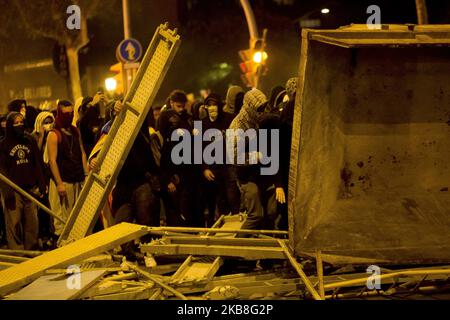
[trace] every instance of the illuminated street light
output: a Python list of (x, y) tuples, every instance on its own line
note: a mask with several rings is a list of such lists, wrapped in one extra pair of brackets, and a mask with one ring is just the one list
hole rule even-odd
[(105, 81), (105, 86), (107, 90), (108, 91), (112, 92), (116, 90), (117, 88), (117, 83), (116, 79), (112, 78), (107, 78)]
[(330, 13), (330, 9), (326, 8), (322, 9), (321, 12), (322, 14), (326, 14)]

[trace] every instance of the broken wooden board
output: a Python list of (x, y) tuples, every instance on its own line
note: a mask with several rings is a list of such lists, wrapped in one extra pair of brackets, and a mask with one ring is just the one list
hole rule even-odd
[(268, 259), (286, 259), (283, 249), (279, 247), (264, 247), (260, 246), (256, 247), (248, 246), (223, 246), (215, 245), (211, 246), (203, 245), (159, 245), (156, 244), (152, 245), (141, 245), (141, 252), (154, 254), (157, 255), (188, 255), (207, 256), (238, 257), (251, 260)]
[(44, 274), (46, 270), (53, 268), (66, 267), (73, 263), (78, 263), (83, 260), (92, 256), (114, 248), (120, 245), (138, 238), (148, 233), (144, 227), (126, 223), (122, 223), (67, 245), (7, 269), (0, 271), (0, 296), (8, 294), (17, 290), (31, 282)]
[[(279, 247), (279, 243), (277, 239), (249, 238), (232, 238), (200, 236), (201, 237), (196, 236), (184, 237), (164, 237), (162, 240), (164, 244), (178, 244), (211, 245), (216, 245), (239, 246), (250, 246), (275, 247)], [(288, 240), (282, 240), (287, 243)]]
[(125, 292), (126, 291), (132, 291), (140, 289), (148, 288), (152, 288), (153, 284), (143, 282), (133, 281), (116, 281), (104, 280), (94, 285), (81, 296), (81, 299), (99, 298), (103, 296), (111, 295)]
[(122, 300), (120, 301), (127, 300), (149, 300), (153, 296), (155, 292), (159, 292), (157, 288), (153, 289), (146, 287), (142, 287), (138, 288), (129, 288), (117, 293), (110, 294), (91, 297), (89, 300)]
[[(71, 300), (76, 299), (82, 295), (86, 290), (105, 274), (105, 272), (100, 270), (101, 271), (89, 271), (71, 275), (47, 275), (41, 277), (32, 283), (6, 299), (7, 300)], [(75, 283), (79, 280), (79, 284)]]
[[(174, 285), (190, 285), (202, 283), (206, 283), (213, 278), (219, 269), (223, 262), (222, 257), (216, 256), (212, 262), (210, 257), (202, 257), (203, 261), (200, 260), (192, 255), (189, 256), (171, 278), (170, 283)], [(238, 214), (240, 215), (226, 216), (222, 215), (214, 224), (212, 227), (214, 229), (223, 230), (227, 229), (232, 230), (241, 228), (246, 219), (246, 215)], [(237, 234), (227, 233), (214, 233), (208, 232), (205, 239), (222, 238), (233, 239)], [(189, 239), (197, 239), (198, 237), (180, 237), (189, 243)], [(172, 238), (166, 242), (172, 243), (172, 241), (178, 241)]]

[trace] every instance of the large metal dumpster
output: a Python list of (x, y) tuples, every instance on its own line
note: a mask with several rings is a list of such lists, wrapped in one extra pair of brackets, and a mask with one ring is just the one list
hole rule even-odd
[(303, 30), (301, 58), (294, 124), (289, 197), (290, 244), (298, 255), (311, 254), (321, 249), (325, 261), (333, 263), (425, 263), (450, 262), (450, 25), (424, 26), (383, 25), (381, 30), (370, 30), (364, 25), (354, 25), (336, 30)]

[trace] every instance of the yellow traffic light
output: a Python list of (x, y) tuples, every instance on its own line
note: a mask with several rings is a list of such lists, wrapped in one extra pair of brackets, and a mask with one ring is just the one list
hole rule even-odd
[(268, 54), (264, 51), (258, 51), (254, 53), (253, 57), (253, 61), (258, 64), (260, 64), (264, 62), (268, 59)]
[[(110, 71), (115, 73), (117, 74), (113, 77), (106, 79), (105, 82), (106, 89), (112, 93), (116, 93), (116, 94), (120, 95), (124, 93), (124, 85), (123, 87), (124, 80), (124, 76), (123, 67), (122, 63), (117, 63), (110, 67)], [(114, 81), (115, 83), (115, 88), (113, 89), (114, 85)], [(107, 88), (109, 87), (110, 89)]]

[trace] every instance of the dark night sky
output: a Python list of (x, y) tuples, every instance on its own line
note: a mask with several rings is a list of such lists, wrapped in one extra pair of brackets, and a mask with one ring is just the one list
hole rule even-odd
[[(176, 87), (196, 93), (201, 87), (207, 85), (223, 94), (229, 84), (241, 84), (240, 78), (238, 50), (244, 49), (248, 44), (248, 32), (244, 15), (237, 0), (166, 0), (130, 0), (133, 36), (147, 46), (157, 25), (168, 20), (172, 26), (177, 26), (182, 37), (181, 47), (161, 91), (160, 98)], [(330, 0), (309, 1), (305, 0), (291, 0), (292, 5), (278, 5), (274, 2), (290, 2), (285, 0), (252, 0), (259, 29), (268, 28), (269, 71), (262, 88), (269, 90), (271, 86), (284, 83), (287, 78), (297, 74), (300, 45), (300, 31), (298, 19), (306, 14), (311, 18), (321, 18), (324, 27), (333, 28), (352, 23), (365, 23), (367, 19), (366, 8), (373, 3), (379, 5), (382, 10), (382, 23), (417, 23), (415, 0), (372, 0), (368, 1)], [(89, 22), (90, 43), (80, 56), (82, 73), (88, 65), (111, 65), (115, 63), (115, 48), (123, 37), (121, 0), (105, 0), (100, 13)], [(40, 38), (32, 40), (18, 28), (6, 38), (0, 34), (0, 65), (32, 59), (50, 57), (54, 41)], [(450, 0), (428, 0), (430, 23), (450, 23)], [(223, 79), (214, 80), (209, 73), (222, 63), (226, 63), (232, 67), (230, 74)], [(319, 13), (323, 7), (331, 8), (331, 13), (326, 16)]]

